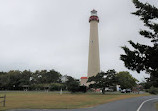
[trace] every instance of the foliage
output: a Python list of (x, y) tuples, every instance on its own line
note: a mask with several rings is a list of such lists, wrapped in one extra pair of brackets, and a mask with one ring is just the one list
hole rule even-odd
[(78, 81), (74, 81), (70, 83), (68, 87), (68, 91), (72, 92), (73, 93), (80, 91), (79, 90), (79, 82)]
[(19, 87), (20, 82), (21, 72), (17, 70), (13, 71), (15, 70), (12, 70), (7, 73), (3, 73), (5, 74), (0, 75), (0, 84), (1, 88), (7, 89), (6, 88), (11, 90), (15, 90), (19, 88), (16, 87)]
[(86, 93), (87, 91), (87, 86), (80, 86), (79, 88), (79, 92), (81, 92)]
[(150, 81), (150, 78), (146, 78), (146, 81), (142, 83), (140, 83), (144, 88), (145, 89), (151, 89), (149, 88), (153, 86), (153, 82), (156, 82), (154, 81)]
[(70, 76), (68, 76), (67, 79), (68, 79), (65, 84), (66, 84), (68, 91), (72, 92), (72, 93), (80, 91), (79, 90), (79, 80), (77, 80)]
[(25, 71), (21, 72), (20, 78), (19, 82), (20, 82), (19, 86), (22, 87), (24, 85), (30, 85), (31, 83), (30, 78), (32, 74), (32, 72), (31, 71), (23, 70)]
[(117, 84), (116, 73), (117, 72), (113, 69), (114, 70), (109, 70), (105, 73), (106, 72), (101, 72), (99, 73), (95, 76), (89, 77), (87, 82), (90, 82), (91, 83), (89, 87), (92, 88), (102, 88), (102, 92), (104, 95), (105, 91), (105, 87), (113, 86)]
[(49, 90), (52, 91), (60, 91), (61, 89), (64, 90), (65, 89), (65, 85), (60, 83), (54, 83), (50, 84)]
[(43, 77), (47, 78), (46, 81), (46, 83), (57, 83), (61, 82), (60, 78), (61, 76), (62, 75), (58, 72), (54, 70), (50, 70), (50, 71), (43, 75)]
[(152, 86), (152, 88), (151, 86), (149, 90), (148, 90), (150, 94), (158, 94), (158, 88), (156, 88)]
[(28, 70), (20, 71), (16, 70), (12, 70), (8, 72), (0, 72), (0, 89), (3, 90), (22, 90), (23, 88), (23, 86), (28, 86), (33, 90), (39, 89), (40, 90), (44, 90), (44, 85), (46, 84), (57, 83), (61, 83), (60, 77), (61, 79), (61, 74), (58, 72), (54, 70), (46, 71), (48, 70), (40, 70), (42, 71), (37, 70), (34, 72), (32, 72)]
[(44, 85), (45, 87), (45, 84), (32, 84), (31, 86), (30, 84), (30, 89), (33, 90), (38, 90), (36, 91), (40, 90), (44, 90), (45, 89)]
[(32, 80), (33, 83), (37, 83), (38, 84), (43, 83), (47, 84), (48, 83), (59, 83), (62, 81), (60, 80), (61, 74), (60, 73), (54, 70), (46, 71), (48, 70), (42, 70), (40, 71), (36, 70), (35, 73), (32, 74), (33, 79)]
[(158, 49), (158, 9), (154, 6), (153, 6), (148, 3), (142, 3), (137, 0), (133, 0), (133, 2), (135, 6), (137, 9), (137, 11), (132, 13), (133, 14), (140, 17), (140, 20), (143, 21), (144, 25), (147, 28), (144, 30), (142, 30), (138, 33), (144, 37), (150, 40), (152, 45), (147, 45), (138, 43), (134, 43), (134, 42), (130, 40), (129, 43), (134, 49), (135, 50), (131, 50), (126, 46), (122, 47), (123, 51), (124, 49), (125, 54), (122, 54), (120, 58), (128, 69), (135, 70), (139, 73), (141, 72), (139, 71), (146, 71), (146, 73), (150, 74), (150, 77), (148, 81), (149, 82), (155, 87), (158, 87)]
[(61, 77), (62, 75), (58, 72), (54, 70), (48, 70), (50, 71), (44, 70), (37, 70), (34, 72), (32, 72), (28, 70), (20, 71), (16, 70), (12, 70), (8, 72), (0, 72), (0, 90), (22, 90), (26, 89), (31, 90), (45, 90), (58, 91), (62, 89), (63, 90), (68, 90), (72, 92), (80, 91), (80, 90), (85, 92), (85, 90), (81, 90), (86, 88), (80, 88), (79, 85), (79, 80), (77, 80), (70, 76), (67, 76), (68, 81), (67, 81), (64, 83), (61, 82)]
[(130, 88), (130, 89), (138, 84), (135, 82), (138, 82), (138, 80), (133, 77), (132, 76), (129, 72), (125, 71), (121, 71), (123, 72), (119, 72), (116, 76), (118, 81), (118, 83), (121, 87), (121, 89), (125, 89)]

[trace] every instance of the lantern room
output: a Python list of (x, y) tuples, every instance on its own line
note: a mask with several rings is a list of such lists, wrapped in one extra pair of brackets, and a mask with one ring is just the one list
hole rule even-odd
[(91, 16), (97, 16), (97, 11), (93, 9), (91, 12)]
[(94, 21), (100, 22), (99, 21), (99, 19), (97, 15), (97, 11), (93, 9), (91, 12), (91, 15), (89, 19), (89, 22)]

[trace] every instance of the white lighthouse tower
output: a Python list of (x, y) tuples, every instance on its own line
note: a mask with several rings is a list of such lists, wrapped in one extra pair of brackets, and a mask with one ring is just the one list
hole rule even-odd
[(86, 83), (88, 79), (88, 77), (96, 76), (100, 71), (100, 63), (99, 48), (99, 44), (98, 31), (98, 27), (99, 19), (97, 15), (97, 11), (96, 10), (92, 10), (91, 13), (91, 15), (89, 19), (90, 27), (90, 33), (89, 44), (89, 48), (88, 63), (88, 72), (87, 77), (81, 77), (81, 85), (85, 85), (88, 86), (88, 84)]
[(98, 31), (98, 27), (99, 19), (97, 15), (97, 11), (96, 10), (92, 10), (91, 13), (91, 15), (89, 19), (90, 25), (90, 31), (89, 46), (89, 50), (88, 65), (88, 77), (94, 76), (98, 74), (100, 71), (100, 63), (99, 48), (99, 44)]

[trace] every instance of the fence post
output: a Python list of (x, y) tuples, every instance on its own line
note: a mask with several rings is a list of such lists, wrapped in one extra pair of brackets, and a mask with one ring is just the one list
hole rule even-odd
[(3, 107), (5, 107), (6, 97), (6, 95), (4, 95)]
[(2, 102), (3, 107), (5, 107), (6, 97), (6, 95), (2, 96), (0, 96), (1, 99), (2, 97), (2, 101), (0, 101), (1, 104)]

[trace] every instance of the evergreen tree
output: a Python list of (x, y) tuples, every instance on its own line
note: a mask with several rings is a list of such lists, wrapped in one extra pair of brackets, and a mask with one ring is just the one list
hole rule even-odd
[(114, 86), (117, 84), (116, 74), (117, 74), (115, 70), (113, 69), (114, 70), (109, 70), (105, 73), (106, 72), (101, 72), (99, 73), (95, 76), (89, 77), (87, 82), (88, 82), (92, 83), (88, 86), (91, 88), (101, 88), (102, 90), (102, 94), (106, 93), (105, 92), (105, 88), (107, 87)]
[(135, 6), (137, 9), (137, 11), (132, 13), (133, 14), (140, 17), (140, 20), (143, 21), (145, 27), (147, 27), (147, 29), (146, 30), (142, 30), (139, 32), (142, 37), (144, 37), (150, 40), (152, 44), (153, 45), (147, 45), (138, 43), (134, 43), (134, 42), (130, 40), (129, 43), (134, 49), (135, 50), (131, 50), (126, 46), (122, 47), (122, 48), (125, 52), (125, 54), (122, 54), (120, 58), (128, 69), (135, 70), (139, 73), (141, 72), (139, 71), (146, 71), (146, 73), (150, 74), (150, 78), (148, 80), (153, 86), (158, 87), (158, 9), (154, 6), (153, 6), (148, 3), (143, 3), (137, 0), (133, 0), (133, 2)]

